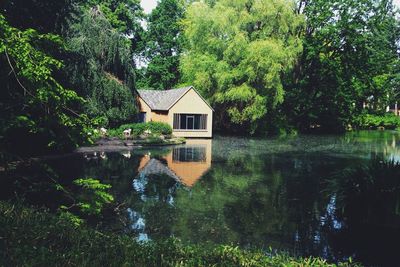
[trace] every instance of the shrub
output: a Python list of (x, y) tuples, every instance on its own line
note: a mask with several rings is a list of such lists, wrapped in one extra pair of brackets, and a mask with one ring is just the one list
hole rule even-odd
[(108, 133), (110, 136), (123, 137), (123, 131), (128, 129), (132, 129), (132, 135), (135, 136), (143, 135), (146, 130), (150, 131), (154, 135), (170, 135), (172, 134), (172, 130), (171, 126), (166, 123), (156, 122), (150, 122), (146, 123), (138, 123), (126, 124), (122, 125), (118, 128), (113, 130), (112, 128)]
[(379, 127), (383, 127), (386, 129), (395, 129), (399, 127), (400, 127), (400, 117), (399, 117), (392, 113), (388, 113), (384, 115), (362, 114), (360, 115), (354, 119), (354, 126), (360, 129), (375, 129)]

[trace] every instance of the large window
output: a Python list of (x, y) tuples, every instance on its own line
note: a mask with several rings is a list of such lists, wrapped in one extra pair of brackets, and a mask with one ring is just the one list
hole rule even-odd
[(202, 146), (194, 147), (182, 147), (174, 148), (173, 151), (173, 161), (176, 162), (205, 162), (206, 160), (206, 147)]
[(207, 114), (174, 114), (173, 128), (177, 130), (203, 130), (207, 129)]

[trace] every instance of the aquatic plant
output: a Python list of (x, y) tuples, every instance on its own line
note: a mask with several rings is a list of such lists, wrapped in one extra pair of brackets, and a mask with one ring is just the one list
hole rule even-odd
[(347, 168), (335, 174), (334, 179), (329, 181), (328, 191), (332, 192), (336, 192), (337, 198), (337, 204), (341, 211), (342, 216), (350, 220), (375, 222), (381, 220), (383, 224), (388, 217), (395, 217), (400, 221), (400, 162), (392, 160), (388, 161), (374, 159), (369, 163)]

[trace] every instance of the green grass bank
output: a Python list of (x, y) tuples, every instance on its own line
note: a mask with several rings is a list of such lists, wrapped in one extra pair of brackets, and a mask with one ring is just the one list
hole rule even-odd
[[(43, 211), (38, 211), (5, 202), (0, 202), (0, 250), (1, 266), (66, 266), (336, 266), (328, 263), (318, 258), (293, 258), (284, 254), (279, 254), (272, 256), (267, 256), (264, 252), (246, 251), (232, 246), (216, 246), (212, 247), (199, 245), (187, 246), (176, 240), (171, 239), (161, 242), (138, 243), (129, 236), (100, 232), (85, 226), (76, 227), (70, 221)], [(337, 266), (353, 266), (351, 263), (342, 263)]]

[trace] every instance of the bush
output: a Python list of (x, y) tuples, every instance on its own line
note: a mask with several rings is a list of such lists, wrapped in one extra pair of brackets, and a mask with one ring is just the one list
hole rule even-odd
[[(293, 258), (285, 254), (278, 254), (270, 256), (261, 251), (245, 251), (236, 247), (226, 246), (184, 245), (176, 239), (169, 239), (165, 241), (155, 242), (139, 243), (127, 235), (120, 235), (104, 232), (100, 232), (84, 226), (76, 226), (67, 219), (49, 214), (45, 212), (39, 212), (24, 208), (19, 205), (12, 205), (0, 201), (0, 248), (0, 266), (45, 266), (49, 264), (56, 266), (336, 266), (318, 258)], [(350, 266), (350, 263), (345, 263), (338, 266)]]
[(128, 129), (132, 129), (132, 135), (135, 136), (139, 136), (143, 134), (146, 130), (150, 131), (152, 135), (170, 135), (172, 134), (172, 130), (171, 126), (166, 123), (156, 122), (150, 122), (146, 123), (139, 123), (125, 124), (116, 129), (111, 129), (107, 132), (110, 136), (123, 137), (123, 131)]
[(355, 118), (354, 122), (354, 126), (357, 128), (362, 129), (376, 129), (380, 127), (384, 127), (386, 129), (395, 129), (399, 127), (400, 127), (400, 117), (392, 113), (388, 113), (384, 115), (362, 114)]

